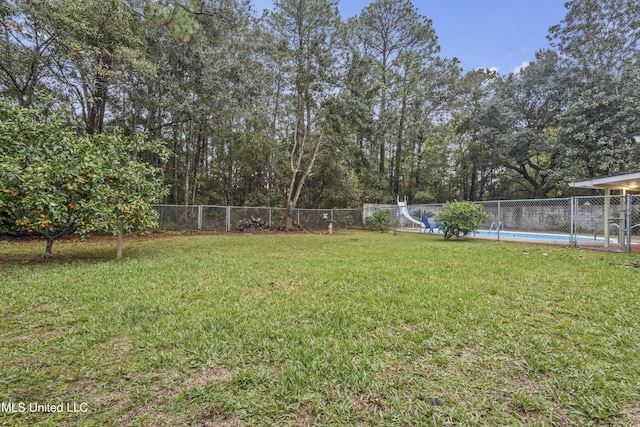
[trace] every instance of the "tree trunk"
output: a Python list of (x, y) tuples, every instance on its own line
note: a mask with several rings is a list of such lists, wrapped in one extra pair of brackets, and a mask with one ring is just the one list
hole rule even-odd
[(171, 156), (173, 160), (173, 175), (174, 183), (172, 184), (173, 190), (173, 198), (172, 202), (177, 204), (179, 199), (179, 177), (178, 173), (179, 157), (179, 143), (177, 126), (173, 126), (173, 151), (171, 151), (175, 154)]
[(379, 122), (379, 129), (377, 137), (380, 139), (379, 164), (379, 170), (380, 176), (384, 176), (385, 170), (385, 166), (386, 152), (385, 148), (386, 140), (386, 126), (385, 122), (386, 118), (386, 111), (387, 107), (386, 104), (387, 80), (386, 76), (387, 70), (387, 51), (383, 52), (382, 65), (382, 74), (381, 78), (382, 84), (382, 89), (380, 105), (380, 110), (378, 118)]
[(197, 196), (198, 182), (202, 163), (202, 158), (204, 150), (204, 144), (206, 143), (206, 139), (202, 135), (201, 129), (199, 126), (196, 139), (196, 149), (194, 161), (193, 166), (194, 164), (193, 176), (191, 184), (191, 200), (195, 205)]
[[(104, 130), (104, 116), (105, 116), (108, 93), (109, 80), (107, 76), (101, 73), (98, 73), (95, 78), (93, 90), (91, 90), (91, 98), (88, 110), (87, 131), (90, 134), (101, 134)], [(100, 64), (105, 69), (110, 69), (112, 64), (111, 57), (106, 54), (100, 55)]]
[(293, 230), (293, 216), (295, 212), (295, 207), (292, 201), (289, 201), (286, 210), (285, 229), (289, 231)]
[(399, 196), (400, 190), (400, 181), (402, 157), (402, 147), (404, 135), (404, 131), (406, 110), (406, 106), (407, 100), (406, 95), (403, 95), (402, 101), (400, 119), (398, 127), (398, 131), (397, 136), (395, 157), (394, 172), (391, 182), (391, 188), (394, 195)]
[(118, 224), (117, 245), (117, 260), (121, 260), (122, 259), (123, 251), (123, 225), (122, 221), (119, 221)]
[[(277, 166), (277, 159), (276, 144), (271, 144), (269, 153), (267, 169), (267, 177), (265, 186), (267, 194), (271, 194), (275, 183)], [(281, 75), (280, 73), (276, 83), (276, 90), (274, 96), (274, 108), (270, 132), (270, 137), (271, 141), (276, 141), (276, 132), (279, 119), (280, 98), (281, 92)]]
[(294, 132), (294, 150), (292, 150), (291, 165), (292, 174), (287, 197), (287, 213), (285, 223), (285, 227), (288, 231), (293, 229), (293, 215), (306, 180), (311, 174), (320, 149), (323, 143), (322, 139), (318, 140), (313, 151), (309, 150), (310, 158), (306, 168), (302, 169), (302, 162), (305, 152), (306, 141), (304, 139), (301, 143), (298, 150), (295, 148), (299, 146)]
[[(191, 160), (190, 143), (188, 137), (184, 139), (185, 149), (184, 179), (183, 186), (183, 204), (187, 207), (190, 203), (189, 201), (190, 197), (190, 180), (191, 164)], [(187, 134), (186, 130), (184, 134)]]
[(45, 249), (45, 253), (43, 254), (43, 258), (51, 258), (52, 256), (52, 247), (54, 240), (54, 238), (50, 236), (46, 236), (47, 240), (46, 246)]
[(477, 174), (477, 168), (475, 163), (476, 162), (472, 163), (472, 167), (470, 181), (469, 197), (466, 199), (470, 201), (474, 201), (476, 200)]

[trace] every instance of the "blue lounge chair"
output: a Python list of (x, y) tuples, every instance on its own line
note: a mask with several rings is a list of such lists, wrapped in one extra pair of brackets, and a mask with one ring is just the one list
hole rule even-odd
[(426, 233), (427, 229), (429, 230), (429, 233), (433, 233), (433, 232), (437, 227), (434, 225), (430, 224), (430, 223), (427, 216), (423, 214), (421, 218), (422, 222), (424, 225), (424, 231), (422, 231)]

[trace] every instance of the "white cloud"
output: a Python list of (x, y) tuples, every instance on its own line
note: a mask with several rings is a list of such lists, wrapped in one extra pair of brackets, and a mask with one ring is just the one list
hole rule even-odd
[(524, 61), (517, 67), (510, 71), (514, 74), (519, 74), (519, 73), (530, 65), (530, 61)]

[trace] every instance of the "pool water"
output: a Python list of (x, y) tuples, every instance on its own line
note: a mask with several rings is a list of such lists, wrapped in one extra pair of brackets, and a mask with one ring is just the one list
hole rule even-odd
[[(526, 240), (549, 241), (570, 242), (570, 235), (566, 234), (537, 233), (527, 232), (517, 232), (501, 230), (499, 234), (500, 239), (519, 239)], [(576, 240), (580, 242), (604, 242), (604, 238), (601, 237), (577, 236)], [(484, 237), (498, 237), (497, 231), (479, 230), (472, 234), (472, 235)]]

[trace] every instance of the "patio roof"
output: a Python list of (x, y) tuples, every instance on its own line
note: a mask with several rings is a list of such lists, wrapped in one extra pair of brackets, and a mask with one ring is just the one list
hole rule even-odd
[(640, 172), (636, 172), (627, 174), (600, 178), (594, 178), (586, 180), (572, 182), (569, 186), (576, 188), (603, 189), (616, 190), (627, 190), (636, 191), (640, 190)]

